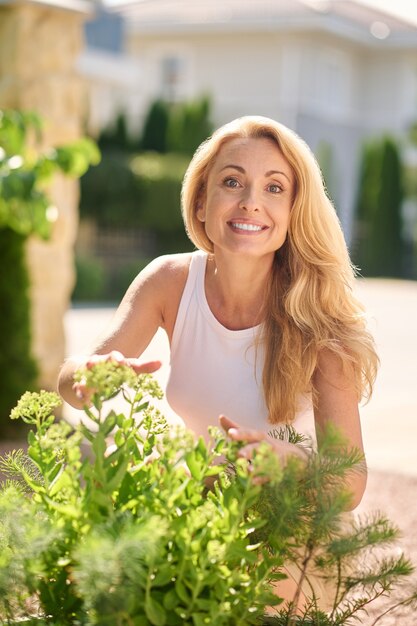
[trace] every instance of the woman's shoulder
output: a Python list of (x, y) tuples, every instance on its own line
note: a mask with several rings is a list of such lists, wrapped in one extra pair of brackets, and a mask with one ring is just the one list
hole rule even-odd
[(167, 332), (169, 337), (171, 338), (180, 302), (185, 286), (193, 253), (164, 255), (153, 260), (145, 269), (145, 281), (148, 280), (153, 284), (151, 288), (154, 295), (154, 301), (158, 302), (158, 306), (161, 313), (162, 321), (162, 325)]
[(176, 302), (182, 293), (188, 276), (188, 271), (193, 253), (181, 253), (177, 254), (171, 254), (158, 257), (153, 260), (141, 271), (133, 282), (129, 290), (132, 301), (139, 297), (141, 301), (145, 293), (153, 302), (158, 303), (161, 308), (169, 306), (172, 301)]
[(193, 253), (189, 252), (190, 253), (183, 253), (164, 255), (156, 258), (147, 265), (141, 273), (144, 279), (150, 278), (169, 285), (175, 284), (182, 281), (187, 277), (190, 264)]

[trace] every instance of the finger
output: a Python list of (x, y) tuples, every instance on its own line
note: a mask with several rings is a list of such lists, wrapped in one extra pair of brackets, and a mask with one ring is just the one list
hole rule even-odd
[(72, 387), (74, 391), (77, 398), (82, 401), (86, 401), (89, 402), (94, 392), (94, 390), (90, 388), (85, 384), (85, 380), (83, 381), (74, 383)]
[(228, 433), (229, 429), (238, 429), (240, 428), (239, 424), (233, 421), (229, 418), (224, 415), (219, 415), (219, 420), (220, 424), (224, 430)]
[(137, 359), (127, 359), (127, 363), (137, 374), (146, 373), (151, 373), (157, 371), (162, 365), (161, 361), (155, 361), (141, 362)]
[(263, 441), (263, 440), (267, 439), (267, 435), (262, 431), (258, 431), (250, 429), (234, 428), (230, 428), (228, 431), (228, 436), (232, 439), (236, 441), (257, 442)]
[(89, 370), (99, 363), (104, 362), (114, 362), (118, 364), (122, 364), (126, 363), (126, 359), (122, 353), (114, 350), (107, 354), (95, 354), (90, 356), (86, 363), (86, 366)]
[(124, 355), (119, 351), (113, 350), (107, 356), (106, 361), (113, 361), (117, 363), (122, 364), (126, 363), (126, 359)]
[(85, 364), (87, 369), (91, 369), (96, 365), (101, 362), (106, 358), (102, 355), (100, 355), (94, 354), (96, 355), (91, 355), (88, 359)]

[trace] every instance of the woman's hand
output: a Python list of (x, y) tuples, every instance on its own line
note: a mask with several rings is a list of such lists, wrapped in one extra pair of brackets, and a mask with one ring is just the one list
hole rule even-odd
[(290, 456), (295, 456), (305, 461), (307, 460), (308, 452), (301, 447), (291, 443), (269, 437), (267, 433), (263, 431), (259, 431), (252, 429), (245, 429), (225, 416), (221, 415), (219, 419), (221, 425), (231, 439), (235, 441), (247, 442), (239, 451), (239, 456), (246, 459), (251, 460), (255, 451), (261, 442), (267, 442), (271, 447), (279, 458), (282, 466), (285, 466)]
[[(118, 351), (111, 351), (110, 353), (104, 354), (95, 354), (87, 358), (83, 366), (91, 369), (98, 363), (111, 361), (120, 365), (125, 365), (131, 367), (136, 374), (151, 373), (157, 370), (161, 367), (161, 362), (159, 361), (140, 362), (140, 360), (136, 358), (128, 358)], [(73, 383), (72, 388), (77, 398), (85, 404), (89, 404), (94, 391), (86, 385), (85, 380)]]

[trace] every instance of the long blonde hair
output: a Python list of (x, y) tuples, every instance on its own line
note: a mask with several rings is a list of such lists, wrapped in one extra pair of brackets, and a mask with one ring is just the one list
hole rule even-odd
[(262, 336), (258, 339), (264, 344), (265, 354), (262, 384), (271, 423), (294, 420), (301, 396), (310, 391), (316, 399), (313, 376), (317, 366), (319, 351), (326, 348), (339, 356), (346, 371), (353, 371), (358, 400), (371, 395), (378, 363), (373, 340), (366, 328), (363, 308), (353, 295), (354, 271), (337, 215), (326, 193), (319, 167), (311, 150), (301, 138), (288, 128), (268, 118), (247, 115), (221, 127), (198, 148), (185, 174), (182, 191), (182, 213), (188, 235), (195, 245), (208, 253), (213, 253), (213, 246), (206, 234), (204, 224), (197, 218), (196, 211), (206, 185), (208, 175), (221, 148), (226, 143), (237, 138), (267, 138), (274, 141), (294, 172), (295, 189), (287, 238), (283, 246), (276, 252), (266, 299)]

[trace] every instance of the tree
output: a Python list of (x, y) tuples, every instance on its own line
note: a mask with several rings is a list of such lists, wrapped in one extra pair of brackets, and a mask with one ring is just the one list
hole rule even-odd
[(401, 212), (403, 196), (402, 165), (397, 144), (393, 138), (384, 137), (379, 140), (370, 142), (364, 146), (361, 163), (359, 191), (357, 205), (357, 236), (356, 249), (353, 253), (354, 259), (364, 275), (373, 276), (385, 276), (398, 277), (402, 275), (403, 269), (402, 257), (403, 251), (402, 228), (402, 219)]
[(163, 153), (167, 151), (167, 131), (169, 120), (169, 106), (165, 101), (158, 99), (152, 103), (145, 119), (140, 149), (144, 150), (155, 151)]
[(204, 96), (199, 99), (194, 101), (186, 102), (176, 105), (172, 110), (170, 115), (167, 136), (168, 149), (173, 152), (179, 152), (187, 155), (192, 156), (197, 148), (212, 132), (213, 128), (210, 119), (210, 111), (211, 105), (209, 97)]

